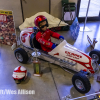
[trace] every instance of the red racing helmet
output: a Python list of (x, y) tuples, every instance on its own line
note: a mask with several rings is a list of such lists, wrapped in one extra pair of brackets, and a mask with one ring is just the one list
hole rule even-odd
[(15, 68), (12, 76), (15, 81), (17, 84), (21, 83), (21, 81), (25, 80), (27, 77), (27, 72), (26, 68), (22, 66), (19, 66)]
[(46, 21), (47, 25), (48, 28), (48, 22), (46, 17), (42, 15), (40, 15), (36, 17), (34, 21), (36, 27), (37, 26), (39, 29), (40, 27), (40, 23), (44, 21)]

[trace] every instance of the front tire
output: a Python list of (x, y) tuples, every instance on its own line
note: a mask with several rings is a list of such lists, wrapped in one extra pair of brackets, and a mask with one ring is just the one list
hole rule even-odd
[(95, 49), (93, 50), (89, 53), (89, 55), (90, 57), (99, 64), (100, 64), (100, 51)]
[(72, 80), (72, 82), (74, 86), (77, 91), (83, 94), (89, 92), (91, 88), (91, 85), (89, 80), (85, 75), (81, 73), (76, 73), (78, 74), (73, 75)]
[(16, 58), (19, 62), (24, 64), (27, 63), (28, 59), (28, 55), (26, 51), (24, 49), (20, 48), (19, 48), (15, 50), (14, 53)]

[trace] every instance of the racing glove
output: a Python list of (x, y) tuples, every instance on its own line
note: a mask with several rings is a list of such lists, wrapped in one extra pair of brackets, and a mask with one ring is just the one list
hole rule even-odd
[(64, 39), (64, 37), (63, 36), (59, 36), (59, 39)]
[(53, 50), (56, 46), (54, 43), (52, 46), (52, 48)]

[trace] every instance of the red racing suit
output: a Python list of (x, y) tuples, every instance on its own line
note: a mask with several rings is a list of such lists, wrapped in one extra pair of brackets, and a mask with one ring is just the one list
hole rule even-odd
[(36, 35), (36, 39), (40, 44), (43, 51), (47, 51), (48, 52), (52, 50), (52, 47), (53, 43), (51, 41), (50, 35), (51, 36), (55, 38), (59, 39), (60, 34), (59, 36), (59, 34), (48, 29), (44, 32), (39, 31)]

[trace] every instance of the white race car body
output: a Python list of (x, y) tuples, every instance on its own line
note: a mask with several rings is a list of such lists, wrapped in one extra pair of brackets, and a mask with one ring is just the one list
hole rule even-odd
[(21, 43), (23, 43), (23, 45), (30, 47), (31, 47), (30, 42), (30, 37), (33, 32), (33, 30), (30, 26), (30, 28), (25, 28), (25, 29), (21, 31), (20, 36)]
[(78, 64), (72, 67), (74, 68), (70, 68), (77, 71), (83, 70), (87, 70), (88, 69), (91, 73), (95, 73), (94, 72), (92, 65), (92, 60), (88, 55), (83, 52), (79, 50), (73, 46), (66, 42), (66, 40), (63, 41), (54, 49), (50, 52), (48, 53), (53, 56), (64, 60), (67, 61), (74, 63), (76, 63)]
[[(48, 56), (49, 55), (47, 58), (47, 56), (41, 57), (44, 59), (59, 65), (62, 66), (66, 67), (67, 68), (71, 69), (78, 72), (78, 71), (83, 70), (87, 71), (93, 74), (94, 74), (96, 69), (96, 64), (92, 64), (94, 63), (91, 58), (90, 56), (89, 56), (85, 53), (78, 49), (66, 42), (66, 40), (63, 41), (54, 49), (50, 52), (48, 52)], [(28, 47), (31, 48), (30, 41), (30, 36), (31, 36), (33, 32), (32, 28), (27, 28), (23, 30), (22, 30), (20, 34), (20, 39), (23, 45)], [(49, 58), (50, 55), (52, 57), (50, 58)], [(54, 59), (57, 58), (56, 60)], [(72, 66), (69, 65), (71, 64)], [(95, 65), (95, 66), (91, 66), (94, 65)]]

